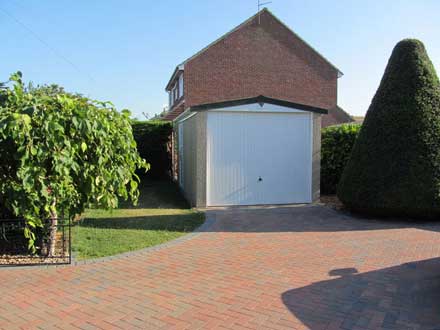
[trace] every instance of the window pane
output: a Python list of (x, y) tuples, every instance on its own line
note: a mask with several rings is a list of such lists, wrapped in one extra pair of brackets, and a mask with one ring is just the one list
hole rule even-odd
[(183, 75), (183, 72), (179, 77), (179, 95), (180, 93), (179, 97), (182, 97), (184, 93)]

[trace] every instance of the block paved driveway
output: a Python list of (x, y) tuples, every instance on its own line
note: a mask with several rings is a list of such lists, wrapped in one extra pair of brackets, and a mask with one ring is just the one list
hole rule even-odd
[(359, 330), (366, 329), (440, 329), (440, 224), (354, 218), (321, 206), (254, 208), (209, 211), (209, 218), (216, 220), (208, 230), (154, 251), (144, 251), (136, 255), (93, 263), (57, 268), (0, 269), (0, 329), (270, 329)]

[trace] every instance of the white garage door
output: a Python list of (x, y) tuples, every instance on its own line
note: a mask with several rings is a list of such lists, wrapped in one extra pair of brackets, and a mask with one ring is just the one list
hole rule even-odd
[(290, 113), (214, 112), (208, 111), (207, 132), (208, 141), (207, 152), (207, 206), (306, 203), (311, 202), (312, 143), (311, 114), (303, 112)]

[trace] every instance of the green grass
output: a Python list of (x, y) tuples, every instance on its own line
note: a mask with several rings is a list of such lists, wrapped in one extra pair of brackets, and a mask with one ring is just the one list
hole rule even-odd
[(72, 247), (77, 259), (97, 258), (140, 249), (160, 244), (180, 237), (200, 226), (204, 220), (204, 214), (188, 208), (188, 206), (173, 183), (165, 182), (149, 182), (140, 187), (141, 193), (138, 205), (134, 207), (125, 203), (117, 209), (111, 211), (95, 209), (87, 210), (83, 219), (76, 223), (72, 229)]

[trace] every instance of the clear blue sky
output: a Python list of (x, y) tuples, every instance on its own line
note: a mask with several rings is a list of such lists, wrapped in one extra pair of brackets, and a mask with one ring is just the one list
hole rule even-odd
[[(195, 0), (188, 1), (166, 0), (155, 1), (135, 0), (38, 0), (0, 0), (1, 57), (0, 62), (0, 81), (5, 81), (13, 71), (22, 70), (25, 79), (38, 83), (58, 83), (73, 92), (79, 92), (96, 99), (113, 101), (119, 109), (128, 108), (141, 119), (143, 111), (152, 114), (160, 112), (167, 99), (164, 87), (176, 65), (252, 15), (256, 13), (256, 0), (227, 0), (217, 1)], [(375, 92), (392, 49), (399, 40), (408, 37), (419, 38), (424, 42), (438, 72), (440, 72), (440, 0), (398, 0), (340, 1), (275, 0), (267, 7), (277, 16), (340, 69), (345, 75), (339, 79), (339, 104), (351, 114), (364, 115)], [(18, 23), (13, 18), (25, 25), (32, 33)]]

